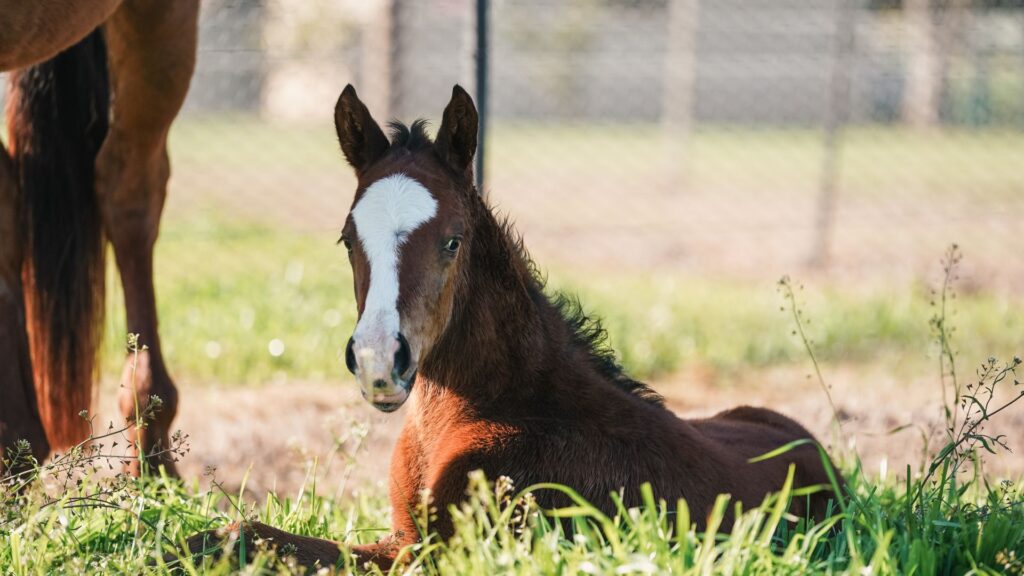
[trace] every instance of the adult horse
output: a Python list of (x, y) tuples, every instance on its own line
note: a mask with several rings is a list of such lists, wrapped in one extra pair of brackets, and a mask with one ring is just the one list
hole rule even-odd
[[(153, 422), (131, 434), (142, 442), (134, 449), (148, 455), (156, 445), (168, 446), (168, 429), (176, 411), (177, 393), (161, 356), (152, 275), (153, 248), (169, 175), (166, 141), (168, 129), (183, 103), (194, 67), (197, 30), (198, 0), (96, 0), (77, 2), (62, 0), (0, 0), (0, 71), (12, 71), (7, 116), (10, 152), (0, 148), (0, 453), (21, 438), (29, 441), (36, 458), (85, 439), (88, 427), (78, 413), (89, 408), (96, 353), (101, 334), (106, 241), (111, 241), (124, 289), (128, 331), (139, 335), (145, 349), (125, 367), (120, 398), (121, 413), (131, 420), (153, 394), (164, 401)], [(171, 459), (156, 455), (151, 461), (175, 472)], [(140, 461), (132, 459), (128, 469), (137, 474)]]
[[(425, 134), (423, 122), (395, 126), (390, 142), (349, 85), (336, 103), (335, 120), (341, 149), (358, 176), (358, 188), (341, 236), (352, 266), (359, 319), (346, 351), (346, 365), (357, 377), (363, 396), (381, 411), (390, 412), (410, 403), (390, 468), (393, 535), (378, 544), (353, 547), (357, 559), (389, 566), (401, 546), (415, 542), (420, 533), (412, 516), (422, 490), (430, 490), (439, 515), (432, 528), (445, 539), (454, 533), (448, 508), (466, 498), (467, 473), (481, 468), (489, 478), (510, 477), (519, 488), (546, 481), (567, 485), (609, 514), (615, 509), (610, 494), (619, 491), (628, 507), (641, 504), (640, 485), (650, 483), (657, 498), (673, 503), (684, 497), (701, 525), (720, 492), (748, 506), (758, 506), (767, 494), (782, 489), (790, 464), (795, 465), (795, 487), (829, 485), (828, 475), (816, 449), (806, 445), (775, 458), (752, 463), (751, 459), (811, 434), (796, 422), (769, 410), (742, 406), (703, 420), (682, 420), (666, 409), (656, 392), (625, 375), (608, 348), (600, 325), (586, 317), (572, 299), (548, 296), (520, 241), (508, 224), (496, 218), (473, 185), (472, 164), (477, 138), (477, 113), (469, 95), (456, 85), (434, 142)], [(261, 524), (244, 524), (244, 533), (287, 546), (303, 562), (337, 563), (340, 548), (327, 541), (294, 536)], [(792, 503), (793, 514), (822, 519), (834, 494), (826, 489)], [(542, 491), (535, 495), (541, 507), (558, 507), (571, 503), (560, 491)], [(190, 539), (190, 550), (200, 550), (216, 534), (206, 533)]]

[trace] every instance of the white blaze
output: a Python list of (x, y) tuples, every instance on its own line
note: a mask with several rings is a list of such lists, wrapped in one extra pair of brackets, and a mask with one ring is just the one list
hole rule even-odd
[(436, 215), (437, 202), (425, 187), (405, 175), (398, 174), (378, 180), (368, 187), (352, 212), (359, 240), (369, 262), (370, 270), (370, 283), (362, 316), (357, 325), (354, 335), (355, 352), (362, 370), (375, 372), (373, 358), (390, 367), (397, 346), (396, 337), (399, 331), (399, 314), (397, 308), (399, 293), (399, 249), (409, 234)]

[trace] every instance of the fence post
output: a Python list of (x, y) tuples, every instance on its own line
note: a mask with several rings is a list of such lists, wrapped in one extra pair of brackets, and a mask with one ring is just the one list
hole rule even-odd
[(940, 72), (940, 50), (937, 46), (937, 35), (936, 24), (930, 0), (904, 0), (902, 17), (906, 39), (906, 76), (902, 105), (902, 117), (905, 123), (914, 128), (929, 128), (936, 124), (938, 119), (941, 77)]
[(476, 98), (479, 118), (478, 144), (475, 169), (477, 191), (486, 196), (485, 181), (485, 160), (487, 127), (489, 104), (488, 100), (489, 60), (489, 0), (476, 0), (476, 44), (475, 67)]
[(406, 12), (406, 0), (390, 0), (389, 23), (389, 41), (388, 92), (388, 118), (401, 118), (408, 112), (405, 108), (405, 92), (406, 87), (403, 81), (404, 76), (402, 68), (405, 64), (404, 56), (407, 49), (404, 29), (408, 16)]
[(682, 163), (687, 160), (685, 156), (693, 126), (694, 96), (696, 77), (696, 34), (699, 11), (699, 0), (669, 0), (667, 8), (667, 49), (665, 59), (665, 78), (662, 97), (662, 124), (667, 142), (667, 191), (671, 192), (680, 186), (683, 178)]
[(813, 247), (809, 262), (812, 267), (827, 267), (831, 254), (831, 242), (841, 169), (841, 143), (842, 131), (848, 119), (850, 100), (850, 81), (849, 77), (855, 38), (855, 15), (854, 6), (859, 0), (836, 0), (836, 17), (829, 99), (826, 112), (823, 148), (823, 157), (817, 206)]
[(361, 97), (380, 119), (391, 119), (397, 112), (395, 105), (395, 79), (397, 75), (398, 59), (396, 39), (399, 32), (397, 19), (399, 7), (399, 0), (389, 0), (374, 10), (368, 25), (369, 33), (364, 33), (362, 39), (362, 48), (364, 56), (361, 65), (358, 88)]

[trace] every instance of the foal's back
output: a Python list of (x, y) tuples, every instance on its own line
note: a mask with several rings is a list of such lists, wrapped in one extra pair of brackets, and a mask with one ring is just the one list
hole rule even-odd
[[(794, 487), (821, 486), (822, 490), (808, 499), (794, 501), (792, 512), (800, 516), (808, 513), (819, 520), (825, 516), (829, 502), (837, 497), (832, 491), (829, 477), (824, 467), (835, 467), (827, 457), (823, 460), (814, 436), (799, 423), (777, 412), (760, 407), (743, 406), (724, 411), (710, 418), (693, 421), (694, 427), (711, 442), (735, 454), (744, 460), (751, 473), (749, 479), (738, 478), (740, 484), (750, 483), (754, 493), (764, 492), (764, 485), (756, 482), (764, 476), (774, 478), (772, 490), (779, 490), (791, 463), (794, 467)], [(775, 457), (754, 464), (749, 461), (798, 440), (810, 440), (805, 444), (801, 444)], [(747, 502), (752, 506), (760, 502)]]
[[(822, 460), (813, 444), (801, 445), (773, 458), (757, 462), (751, 460), (796, 440), (815, 440), (812, 434), (796, 422), (774, 411), (746, 406), (725, 411), (709, 418), (688, 420), (679, 418), (666, 408), (609, 390), (609, 400), (621, 403), (613, 419), (606, 420), (602, 428), (591, 427), (596, 419), (580, 410), (559, 424), (546, 441), (552, 454), (534, 461), (534, 475), (571, 485), (596, 504), (606, 508), (611, 505), (607, 494), (625, 489), (623, 496), (627, 505), (639, 504), (638, 486), (645, 481), (651, 483), (656, 496), (672, 504), (681, 497), (686, 500), (698, 524), (702, 525), (717, 496), (725, 492), (747, 509), (759, 506), (767, 494), (779, 491), (784, 485), (790, 464), (795, 465), (794, 488), (830, 484)], [(807, 499), (795, 499), (790, 511), (797, 516), (809, 515), (819, 520), (825, 516), (829, 500), (836, 497), (830, 490), (825, 489)], [(576, 436), (573, 440), (559, 438), (570, 431)], [(578, 414), (579, 422), (569, 421)]]

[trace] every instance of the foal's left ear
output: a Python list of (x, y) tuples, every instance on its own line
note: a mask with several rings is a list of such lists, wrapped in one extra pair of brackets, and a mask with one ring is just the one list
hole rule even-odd
[(441, 160), (453, 168), (456, 172), (466, 175), (468, 179), (472, 180), (472, 162), (477, 148), (478, 114), (472, 99), (468, 93), (459, 85), (454, 85), (451, 99), (444, 111), (442, 121), (435, 142), (435, 149)]

